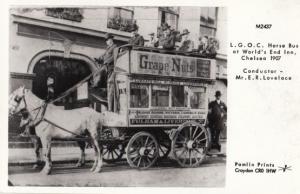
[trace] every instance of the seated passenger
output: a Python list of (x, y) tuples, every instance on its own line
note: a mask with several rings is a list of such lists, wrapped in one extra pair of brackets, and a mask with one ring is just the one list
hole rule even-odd
[[(164, 31), (164, 35), (159, 38), (158, 43), (158, 48), (162, 48), (168, 50), (173, 50), (175, 49), (176, 35), (175, 31), (171, 30), (169, 25), (168, 28)], [(156, 44), (157, 46), (157, 43)]]
[(155, 32), (154, 34), (153, 32), (149, 34), (149, 42), (145, 45), (148, 47), (155, 47), (155, 42), (156, 44), (157, 40), (155, 37)]
[(210, 38), (209, 38), (207, 50), (208, 57), (210, 57), (214, 58), (216, 56), (217, 52), (217, 43), (218, 43), (216, 39), (212, 37)]
[(158, 33), (157, 35), (158, 39), (155, 43), (154, 46), (160, 48), (162, 48), (163, 42), (166, 37), (166, 33), (165, 31), (171, 27), (166, 23), (164, 23), (159, 27), (158, 28)]
[(192, 51), (194, 47), (194, 43), (193, 41), (189, 39), (189, 35), (190, 31), (189, 33), (188, 29), (184, 29), (182, 34), (180, 34), (182, 38), (182, 42), (181, 40), (180, 45), (178, 49), (179, 51), (188, 52)]
[(199, 38), (200, 42), (198, 47), (198, 51), (199, 53), (207, 56), (208, 57), (214, 58), (215, 57), (217, 53), (218, 41), (214, 38), (213, 37), (209, 38), (206, 36)]
[(138, 27), (136, 24), (132, 32), (133, 34), (133, 35), (129, 41), (128, 40), (128, 44), (130, 44), (134, 46), (144, 46), (144, 40), (143, 35), (142, 37), (139, 33), (138, 35)]
[(208, 38), (207, 36), (203, 36), (199, 38), (198, 52), (201, 54), (206, 54), (206, 52), (208, 45)]

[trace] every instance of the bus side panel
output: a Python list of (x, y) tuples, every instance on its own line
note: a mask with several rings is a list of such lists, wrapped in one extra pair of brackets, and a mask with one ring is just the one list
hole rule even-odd
[(120, 74), (120, 73), (116, 75), (116, 81), (118, 94), (119, 108), (119, 116), (120, 114), (123, 118), (124, 116), (124, 126), (122, 127), (128, 127), (128, 119), (127, 121), (128, 115), (128, 100), (129, 96), (128, 83), (128, 76), (125, 74)]

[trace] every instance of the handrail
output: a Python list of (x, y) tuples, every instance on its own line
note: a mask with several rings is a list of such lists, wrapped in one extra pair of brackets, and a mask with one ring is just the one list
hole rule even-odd
[(199, 53), (195, 50), (186, 52), (174, 50), (169, 50), (161, 48), (154, 47), (138, 46), (133, 45), (129, 44), (125, 44), (125, 45), (120, 46), (117, 48), (119, 53), (120, 49), (125, 48), (132, 50), (142, 51), (146, 51), (155, 53), (166, 54), (177, 55), (191, 57), (196, 57), (210, 59), (214, 59), (216, 58), (208, 54), (201, 54)]

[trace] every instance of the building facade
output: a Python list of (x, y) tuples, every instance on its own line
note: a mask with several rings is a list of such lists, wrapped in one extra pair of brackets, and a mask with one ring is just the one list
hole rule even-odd
[[(207, 7), (99, 7), (97, 8), (17, 8), (11, 9), (10, 36), (10, 56), (11, 90), (15, 89), (20, 81), (33, 90), (35, 94), (42, 98), (46, 97), (46, 83), (47, 77), (51, 76), (55, 78), (55, 89), (57, 94), (61, 93), (92, 72), (96, 70), (96, 66), (94, 58), (97, 58), (104, 52), (106, 45), (104, 38), (105, 33), (109, 32), (113, 34), (116, 44), (120, 45), (126, 44), (131, 36), (132, 25), (137, 24), (139, 27), (139, 32), (147, 40), (151, 32), (157, 33), (159, 26), (166, 21), (173, 29), (180, 31), (187, 29), (191, 32), (190, 37), (194, 42), (196, 48), (199, 42), (199, 37), (206, 35), (210, 37), (216, 37), (219, 41), (219, 48), (217, 58), (217, 80), (209, 95), (209, 99), (213, 100), (214, 90), (221, 90), (226, 101), (227, 76), (226, 72), (227, 66), (226, 52), (227, 24), (226, 25), (227, 14), (225, 8)], [(75, 93), (73, 97), (63, 100), (72, 102), (76, 97)]]

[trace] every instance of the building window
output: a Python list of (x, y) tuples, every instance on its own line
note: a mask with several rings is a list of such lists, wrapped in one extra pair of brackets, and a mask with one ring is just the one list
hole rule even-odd
[(62, 19), (74, 21), (78, 22), (82, 22), (81, 21), (83, 18), (81, 11), (81, 9), (77, 8), (46, 8), (45, 13), (48, 16), (57, 18)]
[(152, 94), (151, 103), (153, 107), (168, 107), (169, 105), (169, 88), (168, 86), (160, 85), (153, 85), (152, 88)]
[(201, 9), (200, 26), (200, 32), (201, 36), (204, 36), (215, 37), (216, 33), (217, 19), (217, 8), (215, 7), (204, 7), (202, 8)]
[(136, 22), (133, 18), (134, 13), (132, 10), (124, 8), (116, 7), (112, 7), (114, 8), (109, 8), (108, 15), (108, 19), (107, 28), (109, 28), (113, 29), (127, 32), (131, 32), (134, 28), (134, 26)]
[(130, 86), (130, 107), (133, 108), (148, 108), (149, 106), (149, 85), (140, 84), (132, 83)]
[(160, 25), (164, 23), (168, 23), (171, 27), (173, 29), (177, 30), (178, 26), (178, 19), (179, 15), (178, 12), (178, 8), (176, 7), (160, 7), (159, 10)]

